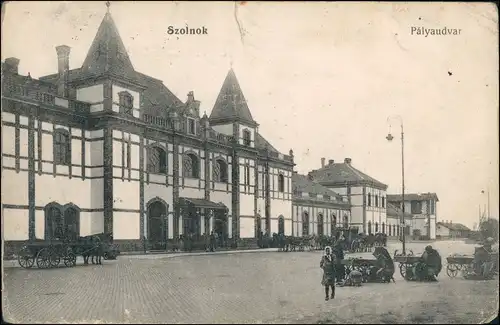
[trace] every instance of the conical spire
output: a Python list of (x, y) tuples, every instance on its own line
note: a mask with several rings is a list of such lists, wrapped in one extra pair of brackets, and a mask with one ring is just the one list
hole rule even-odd
[(109, 3), (107, 3), (108, 10), (103, 19), (82, 66), (82, 72), (92, 74), (101, 74), (107, 72), (119, 75), (128, 76), (133, 76), (134, 69), (118, 31), (109, 11)]
[(210, 122), (228, 122), (237, 121), (251, 125), (255, 125), (258, 124), (254, 121), (242, 91), (232, 68), (231, 67), (225, 79), (210, 116)]

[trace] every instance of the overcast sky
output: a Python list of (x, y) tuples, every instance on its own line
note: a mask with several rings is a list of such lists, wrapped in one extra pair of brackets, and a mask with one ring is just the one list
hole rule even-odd
[[(201, 102), (201, 110), (210, 113), (231, 61), (254, 118), (260, 125), (260, 133), (285, 154), (293, 147), (298, 172), (303, 173), (320, 166), (321, 157), (339, 162), (349, 156), (356, 168), (389, 185), (388, 193), (401, 193), (401, 151), (398, 119), (392, 119), (392, 130), (396, 140), (389, 144), (385, 138), (389, 128), (387, 117), (398, 114), (404, 119), (406, 184), (407, 192), (436, 192), (439, 197), (438, 218), (452, 220), (472, 226), (478, 219), (478, 205), (486, 206), (486, 195), (480, 193), (489, 187), (491, 215), (498, 216), (498, 86), (498, 15), (493, 4), (411, 3), (376, 4), (372, 3), (249, 3), (244, 4), (188, 2), (169, 3), (145, 2), (111, 2), (110, 11), (136, 70), (159, 79), (184, 102), (190, 89)], [(57, 64), (55, 47), (64, 44), (71, 47), (70, 68), (80, 68), (106, 10), (105, 2), (11, 2), (3, 9), (2, 58), (15, 57), (20, 59), (20, 73), (37, 77), (56, 72)], [(435, 36), (411, 35), (411, 27), (461, 29), (461, 35)], [(191, 28), (206, 27), (209, 35), (167, 35), (168, 26), (183, 27), (187, 24)]]

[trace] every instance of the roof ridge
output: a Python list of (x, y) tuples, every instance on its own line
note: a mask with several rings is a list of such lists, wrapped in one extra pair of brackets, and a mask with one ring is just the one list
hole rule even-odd
[(366, 180), (361, 174), (360, 176), (360, 171), (359, 171), (355, 168), (350, 165), (351, 164), (343, 163), (345, 165), (353, 171), (357, 176), (361, 178), (361, 180)]

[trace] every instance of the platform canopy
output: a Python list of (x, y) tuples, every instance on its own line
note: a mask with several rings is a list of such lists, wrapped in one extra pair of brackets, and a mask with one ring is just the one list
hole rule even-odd
[(228, 208), (222, 203), (217, 203), (207, 200), (203, 199), (191, 198), (186, 198), (182, 197), (180, 198), (179, 199), (179, 204), (182, 206), (193, 208), (199, 208), (219, 210), (227, 210)]

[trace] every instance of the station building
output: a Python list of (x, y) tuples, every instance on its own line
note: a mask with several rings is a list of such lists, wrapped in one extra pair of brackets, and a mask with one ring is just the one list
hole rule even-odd
[(293, 152), (284, 154), (274, 148), (259, 132), (233, 70), (228, 71), (210, 116), (200, 116), (200, 103), (190, 91), (184, 101), (176, 97), (160, 80), (135, 70), (109, 11), (104, 17), (81, 68), (69, 70), (70, 46), (58, 46), (54, 54), (59, 69), (56, 73), (36, 79), (18, 74), (19, 59), (9, 58), (2, 63), (2, 210), (4, 239), (8, 247), (29, 239), (51, 239), (62, 233), (70, 237), (101, 233), (112, 234), (114, 241), (125, 250), (162, 249), (168, 241), (186, 234), (197, 236), (214, 232), (227, 239), (237, 239), (242, 245), (254, 243), (259, 233), (283, 232), (292, 235), (292, 179), (294, 163)]

